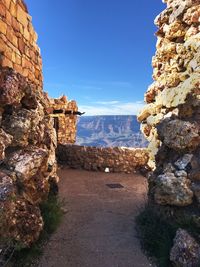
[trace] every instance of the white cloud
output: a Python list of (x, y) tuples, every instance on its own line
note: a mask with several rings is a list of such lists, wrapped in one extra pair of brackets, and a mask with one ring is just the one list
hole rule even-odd
[(119, 101), (99, 101), (94, 103), (97, 103), (95, 104), (106, 105), (114, 105), (120, 103)]
[(97, 102), (101, 105), (79, 105), (79, 110), (86, 113), (85, 115), (87, 116), (100, 115), (137, 115), (139, 111), (143, 108), (144, 104), (144, 102), (140, 101), (123, 103), (118, 101), (110, 101), (108, 102)]

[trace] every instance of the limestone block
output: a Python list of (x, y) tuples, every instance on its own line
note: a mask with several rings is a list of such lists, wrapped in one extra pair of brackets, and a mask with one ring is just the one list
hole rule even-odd
[[(6, 17), (6, 8), (4, 4), (2, 3), (0, 3), (0, 16), (1, 18)], [(1, 28), (0, 27), (0, 29), (1, 29)]]
[(10, 26), (7, 30), (6, 34), (6, 38), (7, 38), (9, 42), (12, 42), (10, 43), (14, 45), (13, 46), (17, 47), (18, 45), (18, 39), (15, 35), (14, 32)]
[(22, 149), (18, 151), (13, 153), (5, 160), (6, 164), (10, 170), (15, 172), (17, 176), (21, 181), (25, 181), (29, 179), (35, 175), (42, 166), (46, 157), (47, 157), (47, 150), (39, 148), (40, 147), (34, 147), (28, 146), (30, 147), (26, 149)]
[(11, 24), (15, 32), (19, 32), (20, 31), (20, 27), (18, 22), (14, 16), (12, 16), (12, 24)]
[(157, 178), (156, 183), (155, 193), (154, 197), (156, 202), (157, 203), (161, 205), (169, 205), (182, 206), (186, 206), (191, 204), (193, 199), (193, 193), (191, 189), (191, 185), (190, 180), (185, 177), (186, 176), (178, 177), (178, 178), (172, 173), (166, 173), (161, 175), (160, 174)]
[(165, 37), (170, 40), (174, 40), (172, 39), (177, 38), (184, 37), (186, 33), (186, 30), (182, 22), (178, 20), (175, 21), (168, 25), (166, 23), (163, 28), (163, 32), (165, 33)]
[(188, 95), (188, 94), (192, 93), (192, 92), (195, 88), (199, 87), (199, 83), (198, 82), (200, 78), (200, 74), (194, 73), (190, 75), (190, 77), (178, 86), (170, 89), (169, 91), (168, 88), (165, 89), (157, 95), (156, 100), (156, 105), (160, 106), (164, 106), (168, 108), (175, 107), (176, 107), (179, 105), (184, 104)]
[(146, 118), (147, 120), (147, 117), (151, 115), (155, 115), (156, 114), (159, 109), (160, 111), (161, 105), (157, 105), (157, 103), (151, 103), (147, 105), (140, 111), (142, 112), (139, 112), (138, 117), (138, 121), (141, 122), (145, 120)]
[(11, 0), (10, 8), (10, 12), (13, 18), (14, 16), (16, 19), (17, 15), (17, 5), (13, 2)]
[(27, 13), (21, 8), (22, 7), (18, 5), (17, 8), (17, 20), (25, 27), (27, 27), (28, 23)]
[(180, 120), (175, 120), (165, 121), (165, 120), (159, 125), (158, 129), (158, 133), (161, 139), (166, 146), (175, 150), (183, 150), (187, 148), (192, 150), (195, 149), (199, 145), (200, 141), (199, 128), (197, 124), (193, 124), (189, 122)]
[(4, 34), (5, 36), (7, 33), (7, 25), (4, 21), (3, 22), (1, 18), (0, 21), (0, 32)]
[(12, 17), (9, 11), (6, 11), (6, 23), (11, 26), (12, 24)]
[(25, 28), (24, 31), (24, 37), (29, 43), (30, 39), (30, 34), (27, 28)]
[(5, 49), (4, 47), (4, 56), (12, 61), (12, 57), (13, 51), (10, 47), (6, 47)]
[(18, 41), (18, 47), (21, 54), (25, 54), (25, 43), (22, 38), (19, 38)]
[(3, 57), (2, 62), (1, 63), (2, 67), (6, 67), (13, 68), (13, 64), (11, 60), (10, 61), (7, 57)]
[(11, 0), (4, 0), (5, 2), (6, 8), (9, 9), (11, 4)]

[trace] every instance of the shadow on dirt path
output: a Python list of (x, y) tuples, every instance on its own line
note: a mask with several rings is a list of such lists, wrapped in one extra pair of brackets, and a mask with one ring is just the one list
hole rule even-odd
[[(44, 250), (44, 254), (40, 262), (39, 267), (134, 267), (151, 266), (147, 259), (140, 249), (139, 241), (136, 236), (134, 219), (143, 206), (146, 198), (147, 184), (145, 178), (137, 174), (110, 174), (67, 169), (64, 168), (59, 171), (60, 181), (60, 197), (65, 199), (66, 203), (65, 207), (66, 211), (62, 224), (57, 231), (51, 238)], [(107, 184), (111, 184), (110, 188)]]

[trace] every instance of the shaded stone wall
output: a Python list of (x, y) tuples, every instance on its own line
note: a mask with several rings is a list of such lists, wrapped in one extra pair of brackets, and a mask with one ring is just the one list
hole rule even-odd
[(1, 54), (0, 63), (2, 67), (9, 67), (15, 70), (24, 77), (26, 77), (40, 87), (42, 87), (42, 62), (40, 54), (40, 50), (37, 44), (37, 35), (32, 25), (31, 20), (31, 16), (27, 12), (26, 6), (22, 0), (2, 0), (0, 4), (0, 48)]
[(153, 58), (153, 77), (155, 81), (149, 88), (145, 96), (147, 104), (143, 111), (138, 116), (139, 121), (142, 122), (142, 130), (146, 137), (150, 142), (150, 159), (149, 164), (154, 169), (154, 173), (150, 180), (150, 191), (155, 202), (161, 205), (184, 206), (188, 206), (196, 201), (200, 202), (200, 95), (200, 0), (171, 0), (167, 1), (167, 8), (156, 18), (155, 23), (158, 27), (157, 35), (158, 39), (156, 47), (156, 54)]
[(72, 145), (59, 145), (57, 151), (57, 156), (59, 161), (64, 164), (72, 168), (78, 169), (82, 169), (96, 171), (104, 171), (108, 167), (110, 172), (120, 172), (131, 173), (144, 168), (147, 164), (149, 158), (147, 149), (135, 148), (124, 148), (120, 147), (108, 148), (102, 148), (82, 146)]
[(36, 43), (37, 36), (33, 29), (31, 22), (31, 17), (28, 15), (26, 7), (21, 0), (3, 0), (0, 4), (0, 52), (1, 56), (0, 67), (0, 240), (12, 240), (19, 243), (24, 246), (28, 246), (38, 239), (40, 233), (43, 228), (43, 220), (41, 216), (39, 204), (47, 198), (50, 188), (57, 184), (58, 178), (56, 172), (57, 167), (55, 156), (55, 149), (57, 145), (57, 139), (55, 130), (53, 126), (53, 119), (49, 116), (48, 109), (50, 105), (50, 101), (47, 96), (42, 90), (42, 83), (41, 60), (38, 47)]

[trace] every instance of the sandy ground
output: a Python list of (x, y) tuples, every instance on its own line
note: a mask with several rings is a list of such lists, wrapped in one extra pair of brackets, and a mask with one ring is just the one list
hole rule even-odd
[[(51, 238), (44, 250), (44, 254), (40, 262), (39, 267), (134, 267), (151, 266), (147, 259), (140, 249), (139, 241), (136, 236), (134, 219), (143, 206), (146, 198), (147, 184), (145, 178), (137, 174), (111, 174), (91, 172), (67, 169), (62, 169), (59, 171), (60, 181), (60, 197), (65, 199), (65, 208), (67, 212), (61, 225), (57, 231)], [(124, 187), (119, 189), (111, 189), (106, 184), (115, 184), (119, 183)]]

